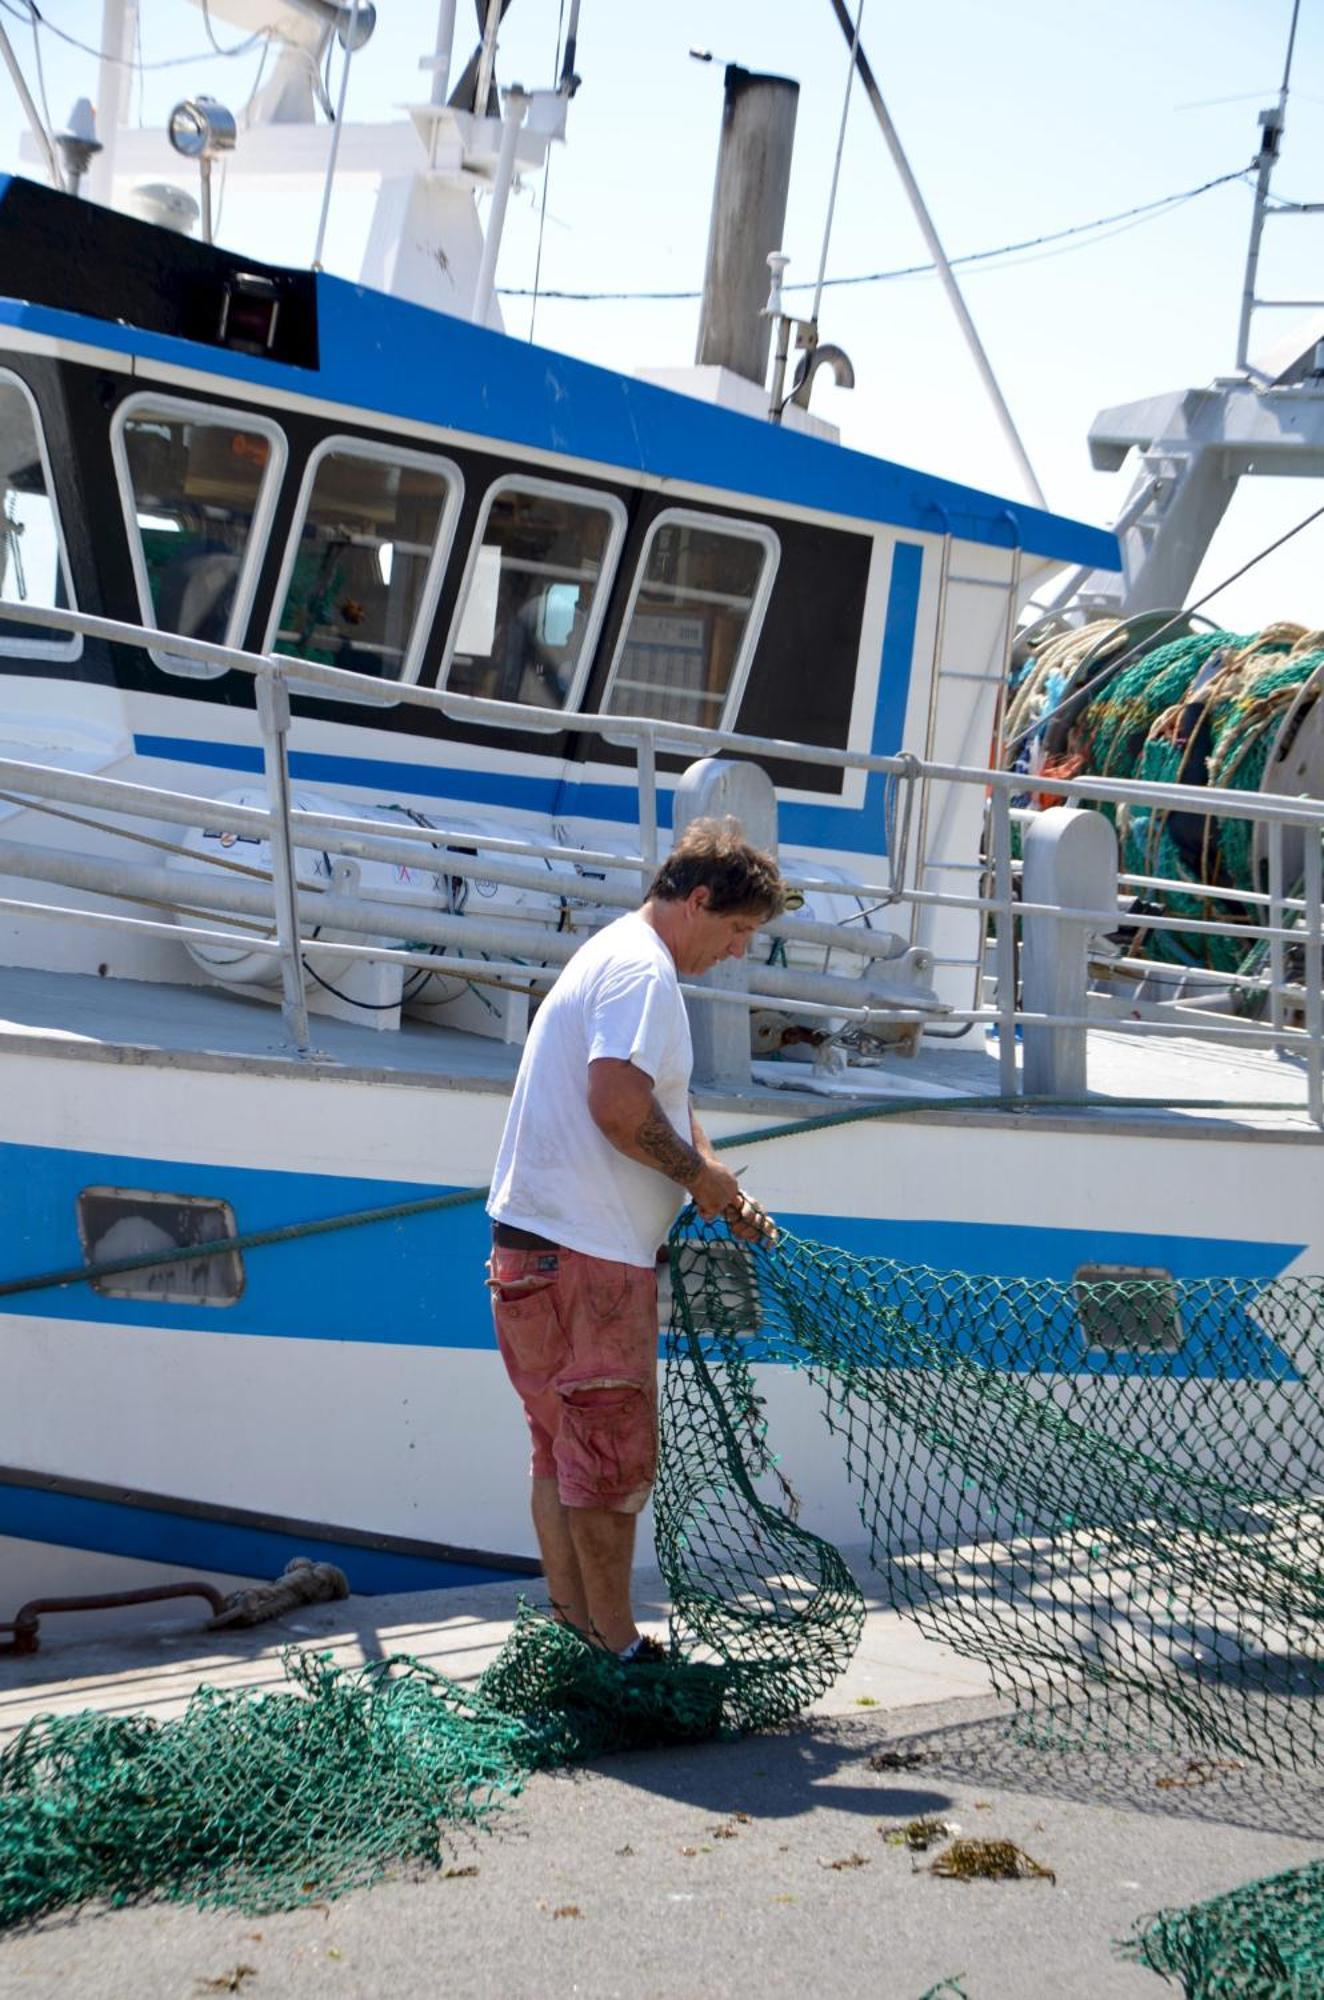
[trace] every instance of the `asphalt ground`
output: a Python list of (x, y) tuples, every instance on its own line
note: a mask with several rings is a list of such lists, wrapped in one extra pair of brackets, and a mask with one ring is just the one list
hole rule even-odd
[[(556, 1775), (539, 1775), (481, 1831), (456, 1833), (441, 1870), (402, 1875), (330, 1903), (262, 1917), (165, 1905), (63, 1912), (0, 1938), (0, 1995), (87, 2000), (185, 2000), (237, 1991), (257, 2000), (345, 1995), (350, 2000), (504, 1999), (711, 2000), (833, 1991), (895, 2000), (1099, 2000), (1164, 1992), (1153, 1973), (1119, 1958), (1114, 1944), (1155, 1908), (1198, 1901), (1324, 1853), (1324, 1773), (1309, 1780), (1211, 1764), (1172, 1749), (1137, 1757), (1036, 1750), (1017, 1740), (1008, 1710), (977, 1686), (981, 1673), (876, 1607), (851, 1674), (800, 1723), (737, 1743), (620, 1756)], [(468, 1600), (350, 1600), (231, 1642), (226, 1676), (270, 1686), (280, 1644), (317, 1633), (346, 1658), (369, 1653), (362, 1608), (372, 1604), (375, 1638), (476, 1670), (506, 1628), (509, 1589), (494, 1585)], [(7, 1662), (0, 1685), (0, 1727), (46, 1705), (177, 1706), (180, 1682), (197, 1680), (197, 1640), (169, 1625), (138, 1641), (129, 1700), (114, 1648), (52, 1647), (44, 1662)], [(949, 1842), (916, 1854), (888, 1835), (919, 1816), (939, 1817), (964, 1836), (1013, 1842), (1056, 1878), (961, 1882), (933, 1876), (927, 1865)], [(158, 1704), (143, 1698), (164, 1678), (175, 1689)]]

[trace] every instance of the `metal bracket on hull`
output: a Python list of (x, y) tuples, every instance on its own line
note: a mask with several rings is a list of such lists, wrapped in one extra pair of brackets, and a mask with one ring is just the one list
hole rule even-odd
[(21, 1607), (12, 1623), (0, 1623), (0, 1633), (12, 1633), (12, 1639), (0, 1639), (0, 1651), (25, 1656), (35, 1655), (39, 1649), (39, 1618), (57, 1612), (88, 1612), (143, 1604), (184, 1597), (200, 1596), (210, 1603), (214, 1617), (219, 1618), (225, 1610), (227, 1600), (224, 1594), (211, 1585), (194, 1580), (128, 1591), (78, 1596), (58, 1596), (30, 1601)]

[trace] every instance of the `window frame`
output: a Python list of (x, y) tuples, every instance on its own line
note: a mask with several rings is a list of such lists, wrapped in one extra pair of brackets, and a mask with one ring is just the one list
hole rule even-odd
[[(352, 433), (332, 433), (318, 442), (309, 455), (296, 499), (294, 518), (277, 579), (262, 651), (289, 663), (291, 692), (324, 701), (364, 702), (377, 706), (395, 705), (389, 691), (393, 686), (416, 685), (423, 665), (434, 617), (449, 564), (465, 490), (464, 476), (458, 464), (443, 454), (389, 444)], [(331, 453), (364, 459), (370, 463), (412, 466), (442, 475), (448, 486), (409, 642), (401, 661), (401, 673), (388, 680), (364, 675), (365, 693), (343, 693), (296, 680), (299, 656), (273, 650), (319, 467)]]
[[(500, 476), (484, 491), (436, 681), (438, 690), (461, 700), (471, 699), (448, 687), (458, 639), (492, 509), (503, 492), (516, 491), (565, 500), (609, 515), (609, 530), (592, 607), (583, 633), (579, 659), (563, 708), (548, 711), (547, 723), (522, 720), (514, 728), (542, 733), (560, 733), (567, 725), (567, 718), (580, 712), (592, 665), (595, 649), (605, 619), (628, 525), (627, 508), (619, 495), (601, 488), (573, 485), (562, 481), (516, 472)], [(467, 720), (464, 710), (444, 708), (451, 719)], [(510, 706), (501, 696), (479, 697)]]
[[(111, 419), (110, 440), (142, 622), (168, 641), (173, 636), (158, 626), (138, 521), (125, 433), (129, 421), (146, 410), (167, 418), (193, 418), (222, 428), (243, 427), (266, 438), (270, 452), (258, 491), (250, 532), (223, 645), (239, 647), (244, 639), (269, 542), (270, 533), (290, 453), (285, 432), (273, 419), (244, 410), (146, 390), (123, 399)], [(232, 670), (224, 665), (172, 656), (166, 647), (147, 646), (149, 657), (160, 670), (180, 678), (217, 679)]]
[[(0, 366), (0, 384), (15, 386), (26, 403), (31, 417), (55, 529), (59, 564), (70, 610), (77, 611), (78, 605), (67, 547), (39, 405), (28, 383), (14, 370)], [(79, 658), (83, 652), (84, 634), (74, 633), (56, 639), (16, 638), (0, 635), (0, 656), (68, 662)]]
[[(707, 728), (716, 731), (733, 728), (745, 690), (780, 562), (781, 541), (770, 523), (679, 507), (662, 509), (648, 525), (618, 634), (616, 646), (599, 702), (599, 713), (605, 718), (611, 717), (610, 698), (616, 685), (655, 539), (662, 528), (677, 525), (727, 533), (734, 538), (761, 544), (765, 557), (750, 604), (745, 629), (718, 718), (695, 724), (671, 718), (675, 726)], [(614, 737), (604, 731), (606, 741), (633, 742), (634, 737)], [(658, 718), (657, 728), (665, 729), (667, 720)], [(620, 721), (642, 718), (622, 715)]]
[[(176, 1288), (148, 1291), (140, 1283), (146, 1272), (165, 1267), (150, 1264), (114, 1276), (88, 1279), (93, 1294), (108, 1300), (140, 1306), (167, 1305), (226, 1309), (239, 1303), (247, 1287), (247, 1270), (242, 1250), (231, 1248), (215, 1257), (219, 1266), (229, 1262), (235, 1289), (222, 1295), (188, 1292)], [(149, 1210), (154, 1203), (182, 1209), (210, 1208), (220, 1210), (229, 1237), (210, 1240), (231, 1242), (239, 1233), (233, 1203), (221, 1196), (182, 1195), (155, 1189), (129, 1188), (96, 1182), (80, 1189), (75, 1200), (75, 1218), (85, 1267), (94, 1265), (93, 1248), (85, 1202), (89, 1199), (139, 1204)]]

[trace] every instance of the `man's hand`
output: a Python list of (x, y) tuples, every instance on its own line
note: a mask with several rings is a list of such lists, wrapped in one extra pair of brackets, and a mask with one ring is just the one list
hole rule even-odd
[(696, 1115), (691, 1109), (691, 1136), (695, 1149), (705, 1164), (734, 1186), (733, 1196), (711, 1211), (704, 1207), (693, 1187), (691, 1191), (705, 1221), (719, 1214), (726, 1220), (733, 1234), (743, 1241), (773, 1245), (779, 1240), (779, 1233), (775, 1224), (758, 1203), (741, 1191), (734, 1175), (724, 1174), (714, 1150)]
[(700, 1155), (700, 1172), (687, 1182), (689, 1193), (704, 1220), (709, 1221), (737, 1212), (744, 1198), (735, 1175), (713, 1159), (705, 1159)]
[(779, 1231), (775, 1222), (758, 1203), (742, 1192), (738, 1196), (735, 1204), (722, 1212), (733, 1234), (741, 1240), (752, 1243), (765, 1243), (769, 1246), (775, 1246), (779, 1240)]

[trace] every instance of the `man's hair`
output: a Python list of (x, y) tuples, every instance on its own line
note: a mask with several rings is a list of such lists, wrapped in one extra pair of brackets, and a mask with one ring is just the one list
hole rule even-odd
[(705, 818), (692, 821), (657, 872), (647, 892), (648, 899), (662, 901), (684, 900), (699, 886), (709, 889), (709, 909), (717, 916), (749, 911), (767, 919), (781, 914), (785, 904), (785, 893), (775, 860), (743, 839), (738, 820)]

